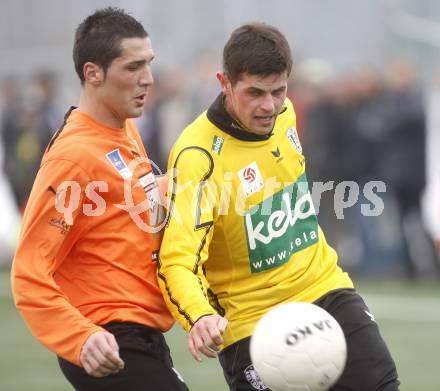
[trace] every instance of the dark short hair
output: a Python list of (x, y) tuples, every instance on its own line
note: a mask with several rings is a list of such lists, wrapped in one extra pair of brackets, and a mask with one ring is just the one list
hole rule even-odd
[(73, 58), (76, 71), (83, 85), (84, 81), (83, 67), (86, 62), (92, 62), (97, 64), (103, 68), (105, 75), (108, 68), (114, 59), (120, 56), (122, 51), (120, 44), (123, 38), (146, 38), (148, 35), (141, 23), (126, 13), (121, 9), (114, 7), (109, 7), (96, 11), (85, 19), (78, 27), (75, 34), (73, 53)]
[(223, 69), (233, 86), (244, 73), (252, 75), (258, 75), (267, 76), (273, 74), (280, 74), (286, 71), (290, 75), (292, 64), (292, 59), (291, 50), (286, 38), (278, 29), (270, 25), (258, 22), (243, 25), (234, 30), (224, 48), (223, 53)]

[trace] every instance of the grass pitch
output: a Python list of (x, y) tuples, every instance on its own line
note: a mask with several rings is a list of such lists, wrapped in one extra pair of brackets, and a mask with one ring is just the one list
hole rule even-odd
[[(357, 284), (358, 291), (363, 295), (376, 318), (386, 341), (396, 361), (401, 381), (401, 391), (440, 391), (440, 373), (438, 362), (438, 351), (440, 347), (440, 285), (432, 283), (420, 283), (414, 284), (382, 281), (375, 283), (368, 281), (362, 281)], [(35, 341), (13, 306), (10, 293), (9, 278), (8, 273), (0, 273), (0, 391), (68, 391), (72, 389), (60, 372), (55, 356)], [(215, 359), (205, 359), (200, 365), (193, 360), (187, 349), (185, 333), (178, 327), (174, 327), (166, 336), (171, 349), (175, 366), (182, 374), (192, 391), (224, 391), (228, 389), (222, 375), (221, 368)]]

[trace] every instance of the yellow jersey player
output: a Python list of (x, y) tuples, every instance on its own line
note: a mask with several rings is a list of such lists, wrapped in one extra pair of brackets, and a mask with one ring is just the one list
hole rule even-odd
[(265, 389), (252, 365), (249, 352), (249, 340), (256, 322), (271, 308), (281, 303), (296, 301), (315, 303), (328, 311), (339, 321), (346, 335), (348, 347), (348, 361), (345, 371), (333, 390), (373, 391), (378, 390), (396, 391), (399, 385), (395, 365), (374, 321), (361, 297), (355, 292), (351, 278), (337, 265), (337, 254), (327, 243), (316, 216), (305, 173), (305, 160), (297, 134), (294, 107), (286, 97), (288, 80), (292, 65), (291, 51), (286, 38), (275, 28), (266, 24), (254, 23), (241, 26), (233, 32), (223, 51), (223, 72), (217, 74), (222, 91), (213, 104), (183, 131), (170, 155), (169, 213), (160, 253), (159, 282), (169, 309), (188, 332), (189, 349), (196, 360), (201, 360), (200, 352), (211, 358), (218, 355), (230, 390), (245, 390)]

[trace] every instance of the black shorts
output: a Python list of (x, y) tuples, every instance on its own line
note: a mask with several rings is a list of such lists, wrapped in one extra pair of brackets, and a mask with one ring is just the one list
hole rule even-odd
[[(384, 341), (381, 336), (377, 324), (373, 319), (368, 308), (359, 294), (353, 289), (340, 289), (328, 293), (314, 303), (328, 311), (340, 324), (347, 341), (347, 360), (345, 369), (339, 380), (330, 390), (335, 391), (399, 391), (399, 383), (395, 364)], [(218, 356), (227, 382), (231, 391), (244, 391), (269, 390), (261, 381), (252, 364), (249, 351), (250, 337), (241, 340), (225, 348)]]
[(169, 350), (164, 337), (160, 331), (142, 325), (127, 323), (111, 323), (102, 327), (114, 334), (119, 346), (119, 353), (125, 364), (124, 369), (117, 373), (102, 378), (98, 378), (88, 375), (84, 369), (58, 357), (60, 367), (64, 375), (77, 391), (93, 391), (97, 390), (114, 391), (144, 391), (148, 390), (163, 391), (189, 391), (179, 373), (174, 369)]

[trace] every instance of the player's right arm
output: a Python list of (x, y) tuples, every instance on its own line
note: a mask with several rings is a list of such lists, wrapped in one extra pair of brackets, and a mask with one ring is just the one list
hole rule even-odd
[(90, 375), (101, 376), (107, 374), (116, 367), (121, 366), (121, 360), (114, 357), (115, 348), (112, 341), (98, 336), (110, 334), (86, 318), (69, 302), (69, 298), (61, 291), (54, 278), (55, 273), (82, 233), (76, 226), (78, 215), (82, 210), (85, 185), (90, 181), (84, 171), (68, 160), (47, 160), (41, 167), (36, 179), (25, 211), (20, 239), (12, 265), (11, 282), (15, 304), (33, 335), (50, 350), (67, 360), (77, 365), (84, 366)]
[(168, 196), (170, 200), (168, 209), (169, 213), (161, 248), (158, 274), (160, 286), (166, 302), (171, 312), (189, 334), (188, 339), (189, 349), (196, 360), (200, 361), (199, 351), (209, 357), (213, 357), (223, 341), (221, 336), (225, 329), (227, 322), (209, 303), (207, 291), (209, 285), (203, 271), (203, 264), (207, 260), (209, 246), (213, 233), (213, 227), (215, 219), (215, 206), (218, 202), (217, 190), (212, 181), (214, 162), (208, 151), (199, 147), (188, 147), (172, 153), (170, 161), (172, 170), (168, 174), (169, 179)]

